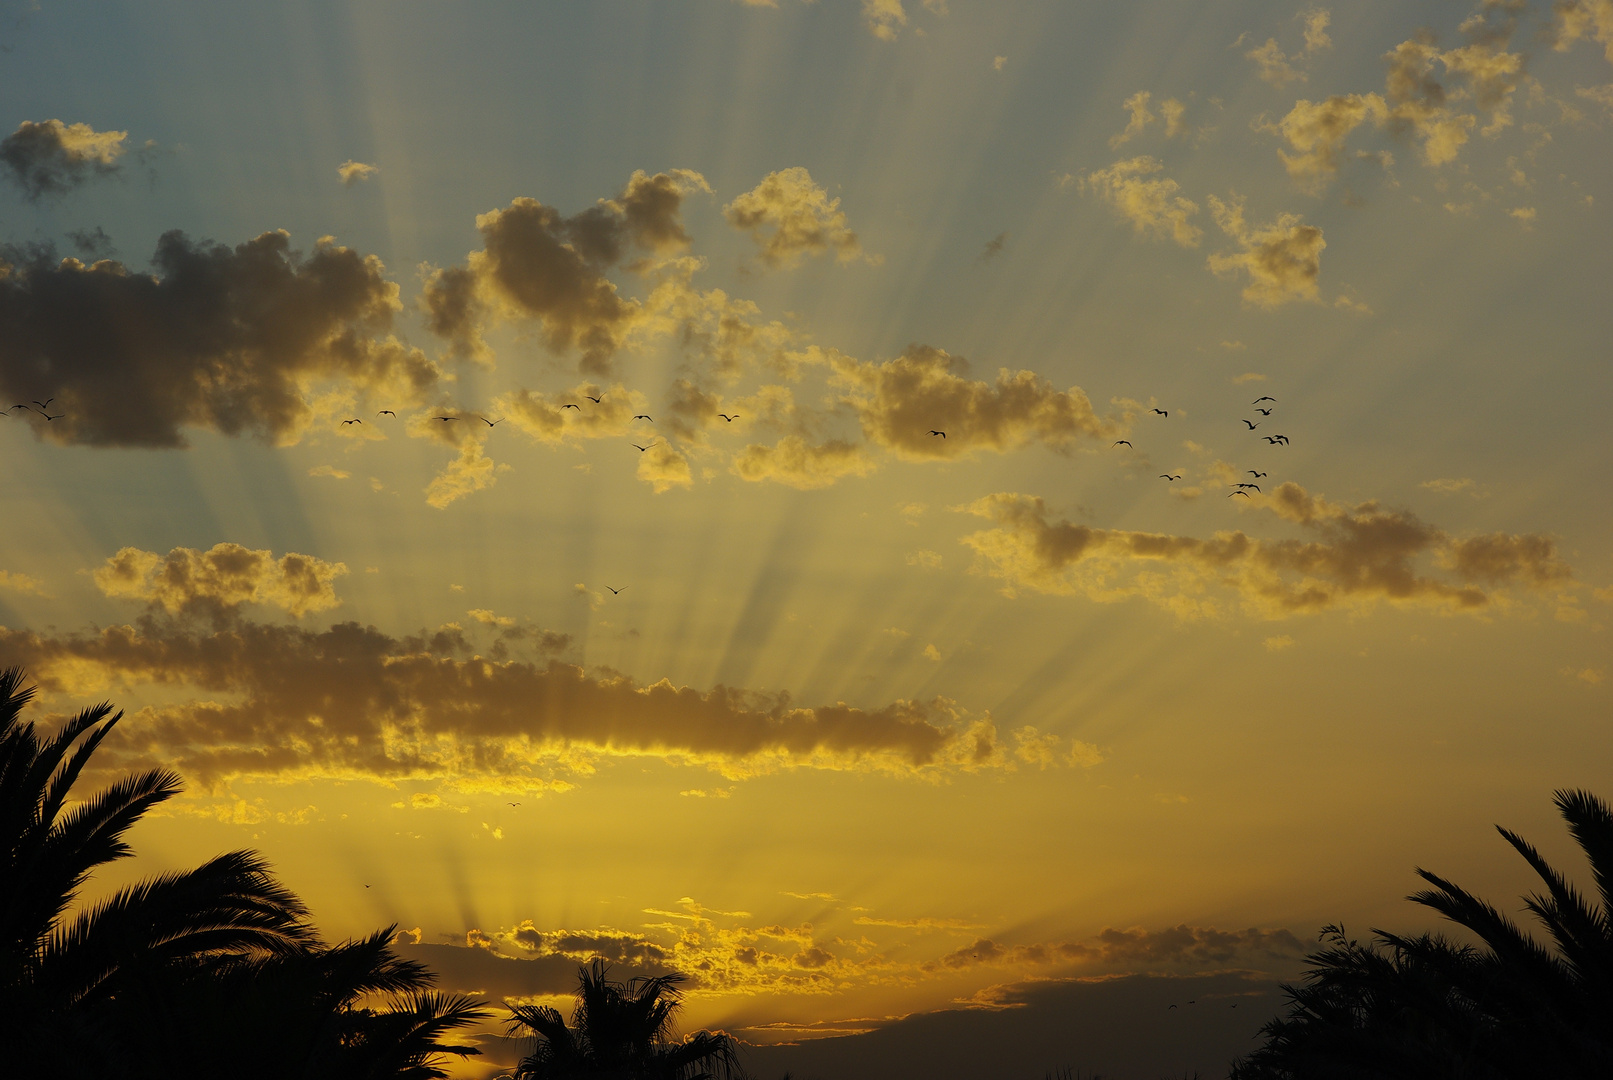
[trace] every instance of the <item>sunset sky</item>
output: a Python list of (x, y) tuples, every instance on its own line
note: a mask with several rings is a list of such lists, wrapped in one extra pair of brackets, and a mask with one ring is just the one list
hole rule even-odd
[[(333, 941), (395, 922), (449, 988), (563, 1005), (579, 962), (603, 954), (620, 973), (688, 972), (686, 1027), (720, 1026), (755, 1045), (916, 1026), (930, 1011), (965, 1008), (982, 1027), (1042, 1008), (1053, 1031), (1074, 994), (1160, 993), (1109, 1027), (1156, 1058), (1067, 1040), (1024, 1075), (1068, 1065), (1121, 1077), (1220, 1068), (1272, 1011), (1323, 923), (1410, 930), (1433, 922), (1404, 899), (1421, 864), (1517, 911), (1530, 873), (1490, 827), (1504, 823), (1580, 874), (1550, 792), (1580, 786), (1613, 797), (1613, 363), (1613, 0), (1339, 5), (883, 0), (126, 4), (7, 0), (0, 13), (0, 405), (27, 404), (0, 421), (0, 664), (24, 664), (41, 689), (36, 720), (109, 699), (127, 712), (92, 782), (160, 763), (180, 770), (188, 790), (130, 834), (138, 854), (95, 879), (92, 894), (243, 846), (263, 851)], [(1156, 1026), (1186, 986), (1239, 1013), (1176, 1050)]]

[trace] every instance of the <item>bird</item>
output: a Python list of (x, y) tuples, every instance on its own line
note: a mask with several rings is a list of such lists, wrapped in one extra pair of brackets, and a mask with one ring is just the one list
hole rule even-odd
[(5, 411), (9, 412), (18, 409), (22, 409), (26, 411), (33, 411), (27, 404), (18, 404)]
[(1272, 409), (1268, 408), (1258, 408), (1254, 411), (1260, 412), (1263, 416), (1267, 416), (1271, 415)]
[(1196, 1000), (1191, 1000), (1186, 1003), (1189, 1005), (1194, 1005), (1196, 1004)]
[(947, 436), (945, 432), (938, 430), (932, 429), (927, 433), (931, 436), (941, 436), (944, 440)]
[(1289, 441), (1288, 437), (1280, 434), (1275, 436), (1278, 441), (1286, 445)]
[(1125, 440), (1118, 440), (1111, 445), (1114, 446), (1125, 445), (1132, 448), (1132, 444), (1129, 441)]
[(512, 807), (521, 805), (521, 802), (510, 802), (506, 803)]
[(366, 884), (363, 886), (367, 889), (368, 889), (372, 887), (370, 884)]
[(432, 419), (445, 422), (450, 421), (454, 421), (459, 419), (458, 417), (450, 416), (437, 416)]
[(61, 418), (64, 414), (51, 415), (47, 413), (41, 413), (47, 421), (53, 421), (56, 419)]
[(1274, 444), (1282, 441), (1279, 437), (1271, 436), (1264, 436), (1263, 439), (1269, 443)]
[(1169, 481), (1173, 481), (1181, 479), (1181, 474), (1172, 475), (1168, 474), (1160, 474), (1160, 478), (1166, 479)]
[(602, 398), (590, 395), (583, 395), (587, 398), (596, 404), (601, 403)]
[(727, 422), (731, 423), (734, 420), (738, 418), (739, 414), (730, 415), (723, 413), (719, 413), (718, 415)]
[(1267, 476), (1267, 473), (1251, 469), (1246, 471), (1251, 475), (1257, 478), (1263, 478)]
[(502, 422), (507, 418), (503, 417), (496, 421), (490, 421), (483, 417), (477, 417), (489, 425), (489, 427), (495, 427), (498, 423)]
[(1259, 398), (1251, 404), (1257, 405), (1263, 401), (1271, 401), (1276, 402), (1276, 398), (1268, 396), (1263, 396)]
[(342, 420), (342, 425), (362, 424), (362, 420), (355, 418), (351, 419)]
[(1173, 1003), (1168, 1006), (1168, 1010), (1171, 1009), (1177, 1009), (1178, 1005)]
[(1242, 420), (1248, 427), (1251, 431), (1257, 428), (1259, 425), (1246, 419)]
[(634, 420), (643, 419), (653, 423), (653, 418), (646, 414), (636, 414), (633, 418)]
[(1153, 408), (1152, 411), (1157, 414), (1163, 417), (1168, 417), (1168, 411), (1157, 408)]
[(377, 412), (377, 416), (385, 415), (392, 416), (396, 419), (396, 413), (392, 410), (381, 410)]
[(1236, 495), (1241, 495), (1245, 497), (1250, 497), (1247, 491), (1241, 490), (1237, 490), (1230, 492), (1228, 497)]
[(47, 411), (50, 404), (55, 399), (52, 397), (43, 402), (39, 402), (36, 398), (33, 402), (42, 412)]
[(1257, 492), (1262, 491), (1258, 485), (1251, 483), (1239, 483), (1234, 486), (1241, 489), (1253, 488)]
[(568, 408), (580, 410), (580, 406), (572, 403), (567, 403), (562, 405), (562, 409)]
[(608, 586), (605, 587), (615, 595), (628, 588), (625, 586), (619, 589)]
[(646, 446), (642, 446), (638, 444), (632, 444), (635, 448), (641, 452), (645, 452), (650, 448), (657, 444), (657, 442), (652, 441), (652, 443)]

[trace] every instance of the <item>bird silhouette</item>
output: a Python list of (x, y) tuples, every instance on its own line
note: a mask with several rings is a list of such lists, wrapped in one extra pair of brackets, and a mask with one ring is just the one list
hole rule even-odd
[(1230, 493), (1228, 497), (1237, 495), (1241, 495), (1245, 497), (1250, 497), (1247, 491), (1241, 490), (1236, 490)]
[(1262, 478), (1267, 476), (1267, 473), (1251, 469), (1246, 471), (1251, 475), (1257, 478)]
[(601, 402), (602, 398), (590, 395), (584, 395), (587, 399), (597, 404)]
[(1114, 446), (1125, 445), (1132, 448), (1132, 444), (1129, 441), (1125, 440), (1117, 440), (1111, 445)]
[(636, 414), (633, 418), (634, 420), (641, 419), (653, 422), (653, 418), (646, 414)]
[(362, 424), (362, 420), (355, 418), (351, 419), (342, 420), (342, 425)]
[(391, 410), (380, 410), (377, 414), (377, 416), (387, 415), (396, 418), (396, 413)]
[(1251, 404), (1257, 405), (1263, 401), (1269, 401), (1276, 402), (1276, 398), (1268, 396), (1263, 396), (1259, 398)]
[(48, 421), (53, 421), (61, 417), (66, 414), (58, 414), (52, 415), (42, 412), (41, 415)]
[(55, 399), (52, 397), (43, 402), (39, 402), (36, 398), (33, 402), (42, 412), (47, 411), (50, 404)]
[(1173, 1003), (1168, 1006), (1168, 1010), (1171, 1009), (1177, 1009), (1178, 1005)]
[(363, 886), (367, 889), (368, 889), (372, 887), (370, 884), (366, 884)]
[(1261, 491), (1260, 487), (1256, 484), (1250, 483), (1239, 483), (1234, 486), (1241, 489), (1253, 488), (1257, 492)]
[(1272, 409), (1268, 408), (1258, 408), (1254, 411), (1260, 412), (1263, 416), (1267, 416), (1271, 415)]
[(644, 452), (658, 443), (657, 441), (652, 441), (652, 443), (646, 446), (642, 446), (638, 444), (632, 444), (635, 448), (641, 452)]
[(1273, 436), (1264, 436), (1263, 439), (1269, 443), (1276, 444), (1282, 441), (1279, 437)]
[(927, 433), (931, 436), (939, 436), (944, 439), (947, 437), (946, 432), (934, 429), (932, 429)]
[(502, 417), (495, 421), (490, 421), (483, 417), (477, 417), (480, 419), (490, 427), (494, 427), (499, 423), (503, 422), (506, 418)]
[(1248, 429), (1252, 431), (1252, 430), (1256, 429), (1259, 425), (1246, 419), (1241, 421), (1248, 425)]
[(612, 592), (614, 595), (618, 595), (621, 591), (625, 591), (627, 587), (625, 586), (619, 589), (608, 586), (606, 586), (608, 590)]
[(733, 420), (738, 418), (739, 414), (730, 415), (723, 413), (719, 413), (718, 415), (727, 422), (731, 423)]
[(513, 807), (521, 805), (521, 802), (509, 802), (506, 804)]
[(18, 409), (22, 409), (26, 411), (33, 411), (27, 404), (18, 404), (5, 411), (9, 412)]
[(458, 420), (458, 417), (450, 416), (437, 416), (432, 419), (445, 422)]
[(1168, 411), (1157, 408), (1153, 408), (1152, 411), (1157, 414), (1163, 417), (1168, 417)]
[(1181, 479), (1181, 474), (1172, 475), (1168, 474), (1160, 474), (1160, 478), (1166, 479), (1169, 481), (1173, 481)]
[(1286, 445), (1289, 441), (1288, 436), (1279, 434), (1274, 437), (1282, 443)]
[(566, 403), (561, 406), (562, 409), (570, 408), (573, 409), (578, 409), (580, 412), (580, 406), (572, 403)]

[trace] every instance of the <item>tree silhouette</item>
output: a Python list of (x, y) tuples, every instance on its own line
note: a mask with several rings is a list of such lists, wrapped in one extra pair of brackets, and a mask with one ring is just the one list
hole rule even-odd
[[(300, 899), (273, 879), (266, 862), (250, 850), (226, 853), (194, 869), (143, 880), (68, 918), (79, 891), (97, 867), (133, 854), (123, 836), (147, 811), (181, 791), (178, 774), (161, 768), (131, 775), (79, 803), (69, 798), (88, 761), (124, 715), (105, 703), (84, 710), (47, 736), (20, 715), (34, 695), (20, 668), (0, 669), (0, 1041), (9, 1075), (114, 1078), (229, 1074), (236, 1077), (430, 1077), (443, 1075), (433, 1064), (442, 1053), (476, 1054), (473, 1048), (442, 1044), (441, 1035), (487, 1014), (467, 998), (429, 993), (430, 972), (391, 953), (392, 928), (361, 941), (329, 948), (321, 943)], [(378, 994), (387, 1008), (369, 1006)]]
[(700, 1031), (677, 1041), (673, 1037), (673, 1017), (680, 1006), (682, 973), (635, 978), (624, 983), (607, 979), (608, 966), (599, 958), (579, 968), (578, 1002), (569, 1028), (559, 1012), (548, 1006), (512, 1005), (511, 1034), (524, 1030), (534, 1038), (534, 1048), (513, 1073), (515, 1080), (711, 1080), (741, 1076), (734, 1041), (725, 1034)]
[(1584, 791), (1557, 791), (1554, 802), (1590, 863), (1598, 895), (1587, 900), (1526, 841), (1508, 829), (1497, 829), (1544, 881), (1545, 890), (1524, 897), (1524, 906), (1550, 934), (1551, 948), (1541, 944), (1496, 908), (1441, 877), (1420, 868), (1415, 872), (1433, 887), (1407, 897), (1470, 930), (1485, 947), (1460, 944), (1434, 933), (1405, 937), (1374, 930), (1375, 941), (1362, 946), (1337, 925), (1323, 928), (1326, 947), (1311, 956), (1303, 987), (1285, 987), (1290, 1001), (1287, 1013), (1264, 1026), (1265, 1045), (1232, 1068), (1233, 1080), (1310, 1080), (1314, 1078), (1496, 1080), (1520, 1078), (1613, 1076), (1613, 813), (1607, 804)]

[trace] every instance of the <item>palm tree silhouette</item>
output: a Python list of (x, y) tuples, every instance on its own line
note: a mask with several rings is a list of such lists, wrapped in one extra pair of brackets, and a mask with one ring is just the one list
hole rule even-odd
[(1286, 1014), (1264, 1025), (1265, 1045), (1232, 1068), (1233, 1080), (1297, 1080), (1310, 1077), (1447, 1078), (1454, 1080), (1613, 1076), (1613, 809), (1588, 792), (1558, 790), (1554, 802), (1590, 862), (1597, 895), (1587, 900), (1519, 834), (1496, 827), (1544, 882), (1545, 890), (1524, 897), (1524, 906), (1550, 935), (1551, 947), (1541, 944), (1496, 908), (1440, 876), (1419, 868), (1416, 873), (1433, 887), (1408, 897), (1473, 932), (1485, 947), (1460, 944), (1434, 933), (1406, 937), (1375, 930), (1375, 941), (1362, 946), (1337, 925), (1322, 929), (1327, 947), (1309, 957), (1305, 985), (1285, 988), (1291, 1000)]
[(735, 1043), (727, 1034), (700, 1031), (677, 1041), (673, 1037), (673, 1017), (680, 1006), (682, 973), (635, 978), (624, 983), (609, 980), (607, 963), (598, 958), (579, 968), (578, 1002), (569, 1028), (559, 1012), (548, 1006), (511, 1005), (510, 1033), (528, 1032), (534, 1039), (534, 1048), (513, 1073), (514, 1080), (710, 1080), (741, 1076)]
[[(143, 880), (68, 918), (79, 891), (97, 867), (133, 854), (122, 835), (150, 809), (180, 792), (180, 778), (171, 770), (153, 769), (124, 778), (86, 800), (70, 804), (69, 796), (90, 759), (124, 715), (105, 703), (83, 710), (48, 737), (19, 717), (35, 693), (19, 667), (0, 670), (0, 1041), (6, 1066), (20, 1076), (172, 1077), (193, 1075), (426, 1078), (445, 1075), (433, 1065), (441, 1053), (474, 1054), (473, 1048), (441, 1044), (442, 1034), (487, 1015), (468, 998), (428, 993), (432, 976), (423, 966), (399, 959), (390, 951), (394, 927), (345, 946), (325, 947), (296, 895), (275, 881), (262, 857), (248, 850), (225, 853), (195, 869)], [(370, 995), (381, 995), (385, 1010), (362, 1004)]]

